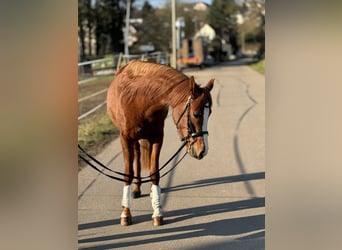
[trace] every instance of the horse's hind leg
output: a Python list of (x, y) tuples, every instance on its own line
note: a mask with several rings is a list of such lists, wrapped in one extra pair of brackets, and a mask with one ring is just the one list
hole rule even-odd
[(134, 180), (133, 192), (132, 193), (133, 198), (139, 198), (141, 195), (141, 187), (140, 189), (141, 183), (141, 165), (140, 156), (141, 154), (140, 149), (140, 145), (138, 141), (137, 141), (134, 146), (134, 151), (135, 167), (134, 176), (135, 176), (138, 178)]
[(130, 212), (131, 204), (131, 189), (132, 185), (131, 185), (133, 178), (133, 168), (134, 152), (134, 148), (133, 150), (134, 143), (131, 141), (122, 136), (120, 137), (121, 141), (123, 154), (124, 157), (125, 171), (124, 171), (127, 176), (124, 177), (125, 181), (125, 183), (123, 189), (123, 193), (121, 205), (122, 205), (123, 211), (122, 209), (120, 224), (125, 226), (133, 224), (132, 223), (132, 216)]

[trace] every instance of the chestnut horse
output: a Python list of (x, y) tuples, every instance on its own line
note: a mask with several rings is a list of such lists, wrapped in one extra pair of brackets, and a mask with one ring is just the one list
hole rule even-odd
[[(189, 77), (171, 67), (154, 63), (133, 60), (126, 65), (119, 69), (108, 90), (107, 97), (107, 111), (113, 122), (120, 132), (120, 137), (124, 161), (125, 183), (123, 189), (121, 221), (121, 225), (129, 225), (133, 222), (130, 211), (131, 203), (131, 191), (134, 198), (139, 197), (141, 193), (140, 189), (141, 181), (140, 177), (141, 167), (145, 167), (149, 169), (151, 176), (151, 196), (153, 212), (152, 219), (153, 225), (161, 225), (163, 221), (159, 182), (160, 177), (159, 170), (159, 156), (163, 141), (164, 129), (164, 122), (167, 116), (169, 107), (173, 109), (173, 119), (182, 140), (187, 142), (187, 152), (196, 159), (202, 159), (208, 152), (208, 139), (207, 124), (211, 109), (212, 102), (210, 92), (213, 87), (214, 79), (210, 80), (205, 87), (201, 87), (195, 83), (193, 76)], [(138, 181), (134, 183), (133, 192), (132, 191), (132, 182), (134, 176), (138, 177)], [(135, 170), (133, 166), (135, 162)]]

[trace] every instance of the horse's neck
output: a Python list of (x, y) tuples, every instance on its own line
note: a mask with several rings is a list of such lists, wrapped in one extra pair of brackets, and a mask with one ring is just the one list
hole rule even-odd
[(184, 84), (178, 84), (167, 93), (165, 99), (167, 104), (173, 108), (173, 109), (179, 105), (182, 105), (187, 101), (189, 94), (188, 86), (184, 86)]

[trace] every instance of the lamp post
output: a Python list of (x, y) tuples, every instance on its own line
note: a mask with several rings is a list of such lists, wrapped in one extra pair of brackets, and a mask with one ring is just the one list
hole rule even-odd
[(127, 0), (126, 13), (126, 20), (125, 37), (125, 46), (124, 48), (125, 56), (128, 60), (129, 56), (129, 51), (128, 47), (129, 37), (129, 28), (130, 12), (131, 0)]
[(177, 44), (176, 37), (176, 4), (175, 0), (172, 0), (172, 13), (171, 17), (172, 35), (172, 50), (171, 61), (171, 65), (173, 68), (177, 68), (177, 61), (176, 48)]
[(176, 44), (176, 48), (178, 51), (181, 47), (181, 42), (183, 37), (182, 32), (182, 28), (186, 27), (185, 26), (185, 22), (183, 17), (178, 17), (176, 21), (176, 42), (177, 40)]
[(243, 25), (244, 23), (244, 16), (242, 14), (238, 13), (237, 15), (236, 13), (236, 20), (237, 24), (241, 27), (241, 52), (244, 53), (245, 47), (245, 33)]

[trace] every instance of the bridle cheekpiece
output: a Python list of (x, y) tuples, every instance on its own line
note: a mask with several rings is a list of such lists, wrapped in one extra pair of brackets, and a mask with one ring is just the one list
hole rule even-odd
[[(187, 129), (188, 133), (187, 136), (184, 137), (180, 140), (183, 141), (187, 141), (191, 138), (201, 137), (202, 136), (209, 133), (207, 132), (209, 131), (202, 131), (196, 132), (193, 130), (193, 126), (191, 122), (190, 113), (190, 107), (192, 100), (191, 96), (189, 96), (184, 108), (178, 119), (176, 123), (176, 127), (178, 128), (178, 125), (180, 121), (184, 115), (187, 110)], [(205, 106), (205, 108), (210, 108), (207, 106)]]

